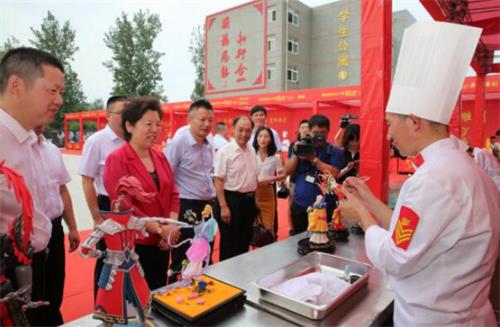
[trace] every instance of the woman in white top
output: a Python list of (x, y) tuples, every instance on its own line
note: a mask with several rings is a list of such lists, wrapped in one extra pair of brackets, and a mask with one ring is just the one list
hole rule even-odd
[(276, 208), (276, 195), (272, 184), (277, 181), (281, 181), (285, 179), (285, 175), (281, 158), (277, 151), (272, 132), (268, 127), (260, 127), (256, 132), (253, 144), (256, 151), (256, 157), (258, 172), (258, 187), (256, 191), (256, 197), (257, 205), (260, 210), (262, 221), (265, 227), (273, 231), (274, 227)]

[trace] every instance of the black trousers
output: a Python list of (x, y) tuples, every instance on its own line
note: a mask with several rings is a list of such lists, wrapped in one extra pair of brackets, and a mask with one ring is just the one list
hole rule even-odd
[(220, 259), (221, 261), (238, 255), (243, 253), (248, 252), (252, 231), (253, 224), (258, 212), (256, 205), (254, 193), (242, 193), (229, 191), (225, 190), (225, 196), (231, 215), (231, 219), (229, 224), (225, 223), (219, 218), (218, 221), (221, 235), (220, 246)]
[(153, 290), (157, 289), (166, 285), (167, 279), (167, 270), (169, 261), (170, 251), (163, 251), (156, 245), (149, 245), (135, 244), (135, 251), (139, 256), (139, 260), (142, 267), (143, 268), (146, 281), (150, 289)]
[(278, 238), (279, 223), (278, 214), (278, 198), (276, 194), (277, 190), (277, 184), (275, 183), (273, 183), (274, 199), (275, 204), (274, 223), (274, 229), (273, 229), (276, 241)]
[[(202, 200), (184, 199), (180, 199), (179, 221), (186, 222), (192, 224), (196, 221), (189, 221), (186, 216), (186, 212), (190, 210), (195, 214), (197, 221), (201, 220), (201, 213), (207, 204), (211, 205), (214, 217), (215, 219), (218, 215), (218, 211), (216, 203), (214, 200)], [(172, 258), (170, 269), (173, 273), (169, 279), (169, 283), (175, 282), (178, 274), (182, 268), (182, 262), (186, 257), (186, 252), (190, 246), (189, 241), (177, 248), (173, 248), (171, 252)], [(181, 228), (181, 236), (178, 241), (179, 243), (187, 239), (194, 237), (194, 229)], [(211, 242), (211, 250), (213, 250), (213, 242)], [(210, 262), (211, 264), (211, 257)]]
[[(299, 205), (294, 202), (291, 207), (291, 212), (293, 227), (291, 234), (293, 235), (298, 234), (307, 230), (308, 224), (308, 215), (307, 208)], [(333, 212), (337, 206), (331, 205), (327, 207), (327, 221), (330, 223)]]
[(32, 263), (33, 282), (32, 289), (32, 301), (42, 300), (51, 302), (48, 306), (43, 306), (33, 309), (27, 311), (31, 325), (42, 326), (58, 326), (64, 324), (60, 308), (63, 298), (65, 275), (65, 259), (64, 234), (62, 224), (62, 218), (59, 217), (52, 220), (52, 232), (47, 249), (34, 255)]
[(63, 324), (63, 319), (60, 310), (63, 298), (65, 275), (65, 258), (64, 235), (61, 216), (53, 220), (52, 221), (52, 232), (48, 247), (49, 251), (47, 256), (46, 265), (46, 300), (51, 304), (43, 309), (47, 312), (45, 323), (48, 326), (58, 326)]
[[(98, 287), (98, 283), (103, 265), (103, 262), (104, 258), (100, 258), (96, 260), (96, 262), (94, 272), (94, 303), (97, 293)], [(98, 204), (99, 210), (108, 211), (110, 210), (110, 200), (108, 196), (99, 194), (98, 197)], [(106, 249), (105, 243), (103, 239), (101, 239), (96, 245), (96, 249), (103, 251), (107, 250)]]
[[(47, 254), (48, 250), (46, 249), (33, 254), (31, 265), (32, 269), (32, 291), (31, 295), (32, 301), (47, 301), (46, 286), (46, 268)], [(39, 307), (39, 308), (27, 310), (26, 313), (28, 319), (31, 326), (46, 326), (45, 319), (46, 321), (45, 309), (47, 309), (43, 307)]]

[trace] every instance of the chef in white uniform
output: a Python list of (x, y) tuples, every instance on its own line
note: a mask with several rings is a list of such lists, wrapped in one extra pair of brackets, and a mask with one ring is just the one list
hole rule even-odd
[(394, 211), (377, 199), (360, 179), (350, 178), (344, 184), (345, 200), (341, 201), (340, 208), (345, 218), (352, 223), (359, 223), (366, 232), (365, 241), (367, 255), (373, 264), (388, 275), (390, 287), (394, 295), (394, 321), (396, 326), (430, 325), (477, 326), (495, 325), (494, 313), (488, 298), (495, 263), (498, 256), (500, 225), (500, 207), (494, 182), (460, 148), (458, 140), (448, 135), (448, 124), (462, 84), (481, 32), (478, 28), (439, 22), (418, 22), (406, 30), (386, 112), (389, 139), (403, 155), (416, 157), (417, 170), (402, 186)]

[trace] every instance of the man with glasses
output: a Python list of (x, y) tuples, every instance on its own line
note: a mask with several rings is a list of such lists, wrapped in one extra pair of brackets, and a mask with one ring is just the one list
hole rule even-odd
[[(123, 141), (123, 131), (121, 125), (121, 114), (127, 101), (126, 96), (111, 96), (107, 102), (107, 115), (108, 123), (105, 128), (93, 134), (85, 143), (80, 167), (78, 172), (82, 177), (82, 185), (88, 207), (95, 225), (103, 222), (103, 218), (100, 214), (99, 210), (110, 210), (110, 202), (106, 191), (103, 184), (103, 174), (105, 162), (107, 155), (122, 145)], [(94, 296), (96, 295), (97, 289), (97, 283), (102, 267), (102, 259), (97, 259), (94, 275)], [(104, 241), (100, 241), (97, 246), (101, 250), (105, 249)]]

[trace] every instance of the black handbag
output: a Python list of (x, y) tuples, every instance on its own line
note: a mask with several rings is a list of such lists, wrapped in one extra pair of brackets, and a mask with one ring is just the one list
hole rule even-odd
[(266, 228), (262, 221), (260, 214), (259, 214), (256, 219), (253, 226), (252, 231), (252, 238), (250, 242), (250, 245), (257, 247), (262, 247), (274, 242), (275, 238), (273, 233), (270, 229)]
[(277, 197), (282, 199), (286, 199), (289, 195), (289, 190), (286, 186), (282, 186), (278, 189), (277, 193)]

